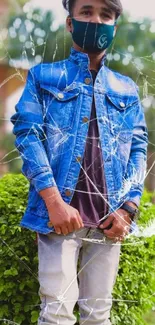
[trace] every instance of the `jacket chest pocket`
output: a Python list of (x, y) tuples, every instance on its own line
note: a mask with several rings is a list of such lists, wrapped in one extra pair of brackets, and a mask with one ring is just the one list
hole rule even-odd
[(106, 102), (108, 114), (110, 133), (117, 139), (125, 143), (130, 141), (132, 137), (134, 125), (135, 115), (136, 109), (135, 109), (138, 102), (138, 98), (135, 96), (124, 96), (123, 98), (109, 95), (107, 93), (106, 98)]
[(51, 87), (46, 85), (42, 85), (41, 87), (43, 92), (43, 96), (44, 116), (45, 127), (49, 132), (53, 133), (67, 130), (72, 129), (77, 111), (78, 108), (79, 96), (80, 91), (79, 88), (70, 89), (68, 90), (62, 91), (54, 87)]

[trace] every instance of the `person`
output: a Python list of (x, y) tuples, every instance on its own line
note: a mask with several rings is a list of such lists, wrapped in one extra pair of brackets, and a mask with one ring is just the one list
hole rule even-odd
[(110, 312), (112, 305), (112, 291), (116, 279), (119, 262), (121, 241), (133, 228), (133, 221), (138, 210), (143, 189), (146, 168), (147, 144), (147, 130), (145, 119), (138, 92), (138, 88), (134, 81), (128, 77), (110, 69), (106, 65), (106, 52), (115, 37), (118, 17), (122, 14), (123, 10), (120, 0), (63, 0), (63, 7), (68, 10), (66, 26), (73, 40), (73, 44), (69, 58), (59, 62), (39, 64), (29, 70), (25, 89), (16, 107), (16, 112), (11, 119), (14, 126), (13, 132), (16, 136), (16, 146), (20, 153), (23, 160), (22, 172), (28, 178), (30, 185), (28, 204), (20, 225), (38, 233), (38, 246), (39, 268), (38, 275), (40, 287), (41, 308), (38, 325), (72, 325), (76, 323), (76, 318), (73, 311), (77, 301), (79, 306), (80, 324), (91, 325), (111, 325)]

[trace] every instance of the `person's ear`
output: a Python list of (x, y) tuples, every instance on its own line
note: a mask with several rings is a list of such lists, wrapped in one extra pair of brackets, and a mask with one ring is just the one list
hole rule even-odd
[(67, 16), (66, 21), (66, 28), (68, 32), (72, 33), (72, 27), (73, 29), (72, 25), (72, 21), (70, 16)]

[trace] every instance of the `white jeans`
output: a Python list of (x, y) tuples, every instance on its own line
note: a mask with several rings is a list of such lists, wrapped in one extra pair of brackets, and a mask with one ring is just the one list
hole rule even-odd
[[(46, 235), (39, 234), (38, 245), (39, 267), (39, 276), (40, 288), (39, 292), (41, 300), (41, 310), (38, 325), (72, 325), (76, 323), (76, 318), (73, 313), (74, 305), (78, 302), (80, 313), (80, 325), (110, 325), (110, 312), (112, 305), (112, 291), (116, 277), (118, 268), (120, 252), (120, 244), (115, 244), (104, 237), (102, 230), (84, 228), (66, 236), (53, 233)], [(101, 243), (93, 243), (88, 239), (106, 239)], [(79, 258), (79, 271), (77, 275), (77, 266)], [(89, 241), (85, 241), (86, 237)]]

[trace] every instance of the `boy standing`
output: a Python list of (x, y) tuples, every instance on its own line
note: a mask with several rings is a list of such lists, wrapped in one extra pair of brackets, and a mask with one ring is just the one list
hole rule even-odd
[[(39, 233), (38, 247), (40, 294), (42, 303), (38, 325), (73, 325), (77, 321), (72, 311), (78, 300), (80, 312), (80, 324), (91, 325), (110, 325), (110, 311), (112, 304), (112, 291), (115, 281), (119, 262), (120, 244), (129, 231), (142, 195), (146, 167), (147, 131), (144, 117), (135, 83), (129, 78), (107, 68), (105, 64), (106, 52), (116, 33), (116, 21), (122, 12), (122, 6), (119, 0), (63, 0), (63, 4), (69, 13), (66, 22), (67, 30), (72, 34), (73, 45), (69, 59), (51, 64), (40, 64), (29, 71), (26, 87), (20, 100), (16, 107), (16, 113), (12, 118), (16, 140), (16, 145), (23, 159), (23, 166), (22, 171), (30, 181), (30, 189), (27, 209), (22, 220), (21, 225)], [(79, 258), (79, 269), (77, 279), (77, 263)]]

